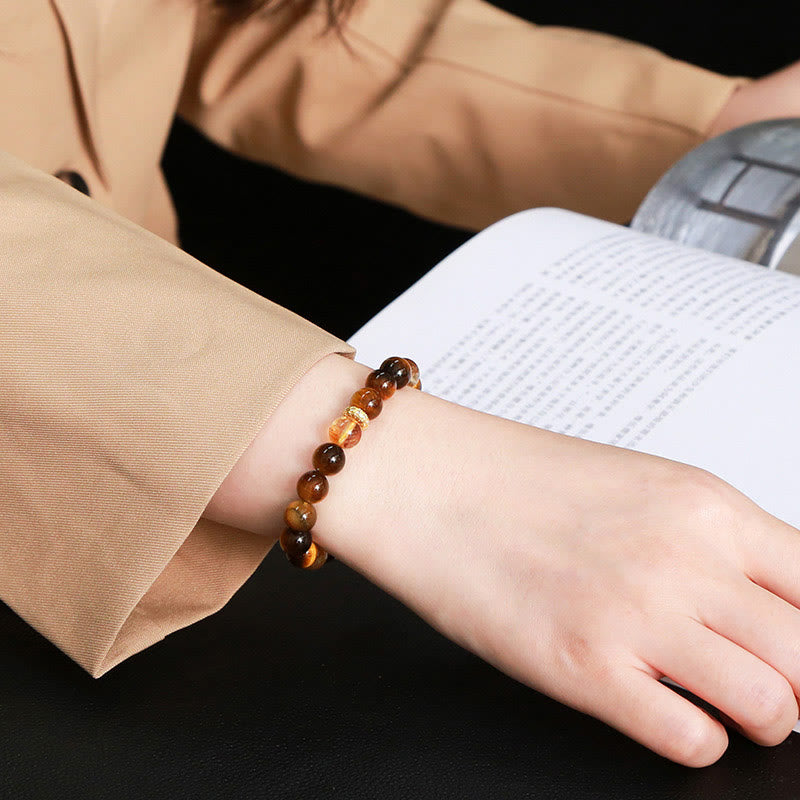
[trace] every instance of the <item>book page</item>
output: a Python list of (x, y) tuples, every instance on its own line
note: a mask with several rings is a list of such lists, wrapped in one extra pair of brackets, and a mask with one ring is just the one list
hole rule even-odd
[(357, 360), (373, 365), (389, 354), (407, 354), (420, 364), (424, 390), (475, 409), (551, 430), (655, 454), (703, 467), (727, 480), (773, 514), (800, 528), (800, 494), (794, 488), (794, 477), (800, 473), (800, 381), (800, 281), (797, 277), (674, 243), (612, 224), (557, 209), (537, 209), (506, 218), (467, 242), (368, 323), (350, 341), (358, 348)]
[(771, 513), (800, 528), (800, 492), (795, 488), (800, 462), (800, 278), (672, 242), (560, 209), (540, 209), (520, 213), (496, 224), (464, 244), (351, 337), (359, 361), (376, 366), (387, 355), (407, 355), (419, 363), (424, 390), (469, 407), (547, 429), (654, 454), (702, 467), (731, 483)]
[(578, 247), (539, 271), (537, 282), (527, 282), (481, 320), (430, 366), (435, 381), (442, 381), (441, 392), (457, 402), (540, 427), (633, 448), (746, 343), (758, 337), (788, 309), (796, 305), (798, 288), (793, 282), (772, 281), (764, 285), (762, 272), (736, 269), (702, 252), (677, 252), (657, 239), (640, 241), (620, 231)]

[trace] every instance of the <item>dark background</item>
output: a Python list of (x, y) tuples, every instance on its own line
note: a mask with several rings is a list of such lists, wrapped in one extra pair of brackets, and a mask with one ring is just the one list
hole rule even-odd
[[(0, 800), (40, 800), (52, 798), (266, 798), (427, 799), (474, 798), (659, 798), (770, 798), (800, 798), (800, 736), (774, 749), (760, 748), (732, 733), (730, 749), (719, 763), (702, 770), (684, 769), (659, 758), (603, 725), (525, 688), (444, 639), (391, 598), (336, 561), (311, 577), (290, 569), (276, 550), (223, 610), (133, 657), (96, 682), (5, 607), (0, 607)], [(345, 337), (468, 236), (336, 189), (311, 186), (220, 152), (183, 125), (175, 125), (164, 163), (178, 205), (185, 248), (219, 270)], [(780, 13), (777, 2), (737, 8), (707, 1), (653, 5), (629, 1), (599, 4), (569, 1), (561, 4), (498, 3), (537, 22), (593, 28), (650, 43), (674, 55), (729, 74), (760, 76), (799, 57), (795, 24)], [(343, 273), (352, 277), (344, 291), (339, 281)]]

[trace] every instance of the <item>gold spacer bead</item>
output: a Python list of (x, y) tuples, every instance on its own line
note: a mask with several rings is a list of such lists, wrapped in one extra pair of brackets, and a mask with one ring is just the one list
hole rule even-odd
[(350, 406), (344, 410), (344, 415), (354, 420), (359, 426), (363, 430), (367, 428), (369, 424), (369, 418), (364, 410), (355, 406)]

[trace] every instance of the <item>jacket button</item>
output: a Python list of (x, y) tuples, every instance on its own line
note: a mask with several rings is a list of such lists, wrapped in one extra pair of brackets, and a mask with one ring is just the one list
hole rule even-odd
[(56, 173), (55, 176), (75, 189), (88, 196), (92, 196), (87, 183), (81, 174), (75, 171), (63, 170)]

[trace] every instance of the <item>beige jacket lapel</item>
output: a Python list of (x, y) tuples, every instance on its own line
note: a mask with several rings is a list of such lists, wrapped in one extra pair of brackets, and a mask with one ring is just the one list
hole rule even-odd
[(83, 122), (83, 133), (86, 148), (92, 159), (99, 175), (107, 186), (107, 173), (102, 162), (101, 131), (96, 103), (97, 94), (98, 64), (100, 49), (100, 36), (104, 25), (116, 0), (50, 0), (60, 20), (68, 46), (72, 77), (76, 87), (76, 96)]

